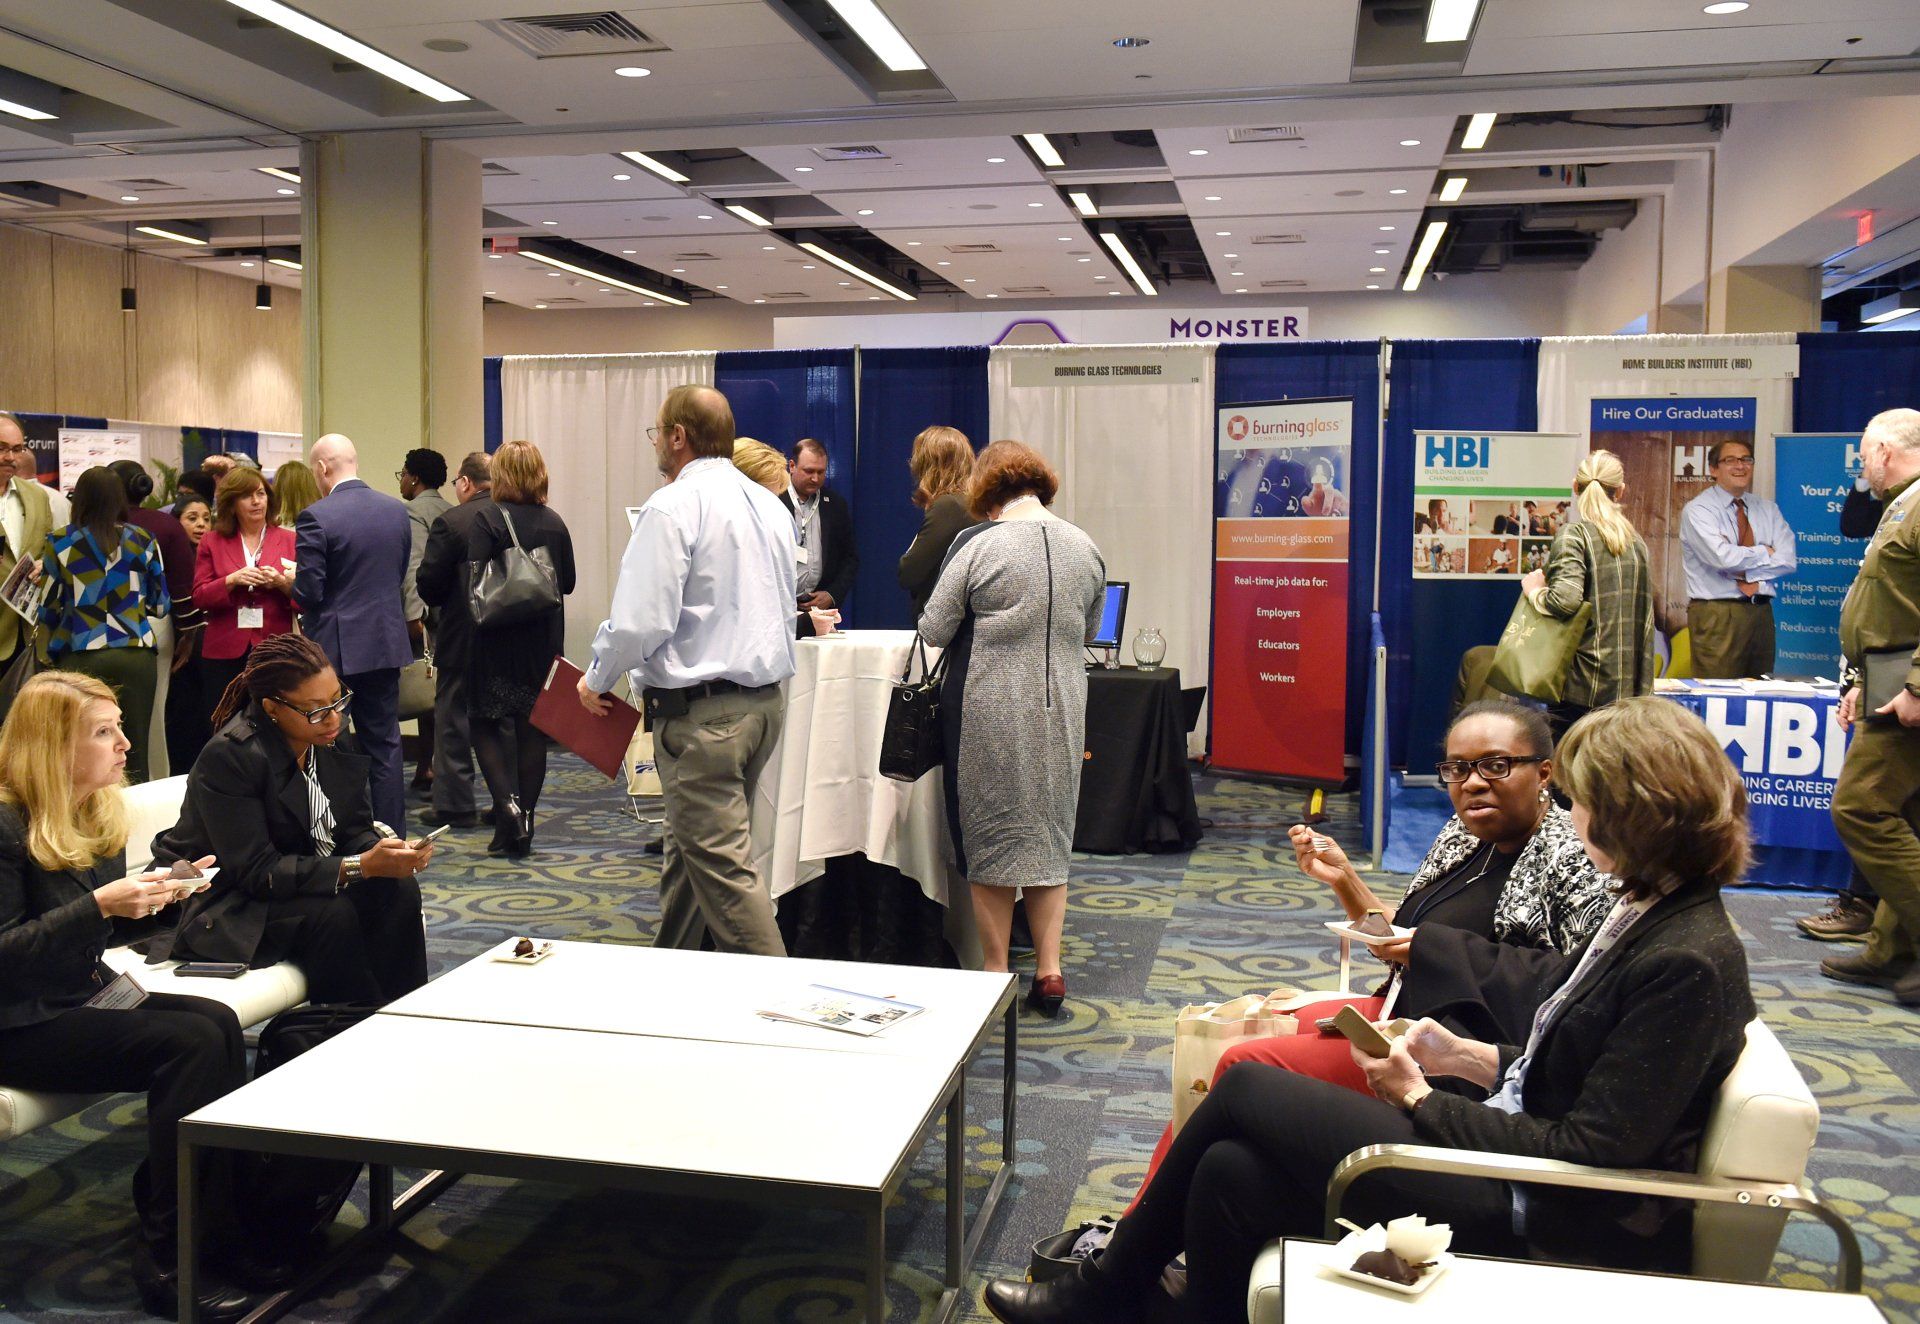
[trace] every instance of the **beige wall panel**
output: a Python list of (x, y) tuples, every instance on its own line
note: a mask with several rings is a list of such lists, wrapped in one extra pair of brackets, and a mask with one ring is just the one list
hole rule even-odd
[(138, 293), (136, 374), (132, 416), (138, 420), (208, 426), (216, 421), (203, 413), (198, 346), (199, 324), (197, 307), (199, 272), (179, 261), (142, 257), (137, 268)]
[(52, 236), (0, 224), (0, 307), (6, 310), (0, 321), (0, 408), (51, 413), (55, 408), (53, 317)]
[(54, 316), (50, 328), (54, 344), (57, 412), (106, 417), (125, 417), (129, 404), (126, 387), (128, 357), (126, 316), (119, 307), (124, 262), (121, 252), (89, 243), (57, 243), (52, 252)]
[(301, 316), (297, 291), (275, 286), (271, 311), (256, 310), (254, 283), (204, 271), (197, 273), (197, 325), (201, 418), (192, 421), (225, 427), (298, 432), (301, 426), (299, 369)]

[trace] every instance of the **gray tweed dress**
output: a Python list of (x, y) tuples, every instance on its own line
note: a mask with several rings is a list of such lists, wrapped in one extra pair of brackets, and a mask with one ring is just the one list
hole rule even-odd
[(1005, 887), (1062, 886), (1068, 874), (1084, 745), (1086, 678), (1083, 648), (1099, 627), (1105, 577), (1104, 561), (1091, 539), (1074, 525), (1050, 516), (976, 525), (956, 538), (918, 625), (927, 642), (946, 647), (950, 658), (941, 707), (946, 739), (945, 787), (949, 817), (961, 870), (971, 883)]

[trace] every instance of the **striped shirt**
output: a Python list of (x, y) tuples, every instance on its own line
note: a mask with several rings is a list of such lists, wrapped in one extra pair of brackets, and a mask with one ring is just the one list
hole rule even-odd
[(317, 779), (315, 756), (310, 749), (303, 769), (313, 838), (319, 855), (324, 856), (332, 854), (335, 844), (334, 837), (335, 821), (330, 801)]

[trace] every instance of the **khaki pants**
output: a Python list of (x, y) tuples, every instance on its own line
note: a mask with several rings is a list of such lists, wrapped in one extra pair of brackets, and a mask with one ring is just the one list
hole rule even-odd
[(1912, 956), (1920, 933), (1920, 730), (1894, 724), (1860, 723), (1855, 730), (1832, 801), (1833, 823), (1859, 871), (1881, 897), (1866, 952), (1866, 960), (1880, 966)]
[(786, 955), (769, 893), (753, 867), (749, 825), (751, 794), (776, 742), (784, 716), (784, 698), (777, 690), (759, 694), (730, 693), (694, 700), (688, 715), (660, 720), (653, 732), (665, 814), (661, 896), (662, 916), (655, 947), (699, 949), (703, 935), (710, 932), (720, 951), (777, 956)]
[(1771, 602), (1693, 600), (1687, 607), (1693, 677), (1705, 679), (1751, 678), (1771, 674), (1775, 663), (1775, 628)]

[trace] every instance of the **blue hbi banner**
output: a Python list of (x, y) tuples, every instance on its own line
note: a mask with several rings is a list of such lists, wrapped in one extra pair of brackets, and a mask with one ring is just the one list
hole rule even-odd
[(1774, 674), (1837, 677), (1839, 662), (1838, 626), (1841, 606), (1865, 551), (1865, 542), (1842, 539), (1838, 525), (1845, 496), (1860, 473), (1859, 434), (1780, 434), (1775, 439), (1775, 497), (1787, 525), (1794, 531), (1798, 563), (1797, 572), (1779, 583), (1775, 611), (1777, 648)]

